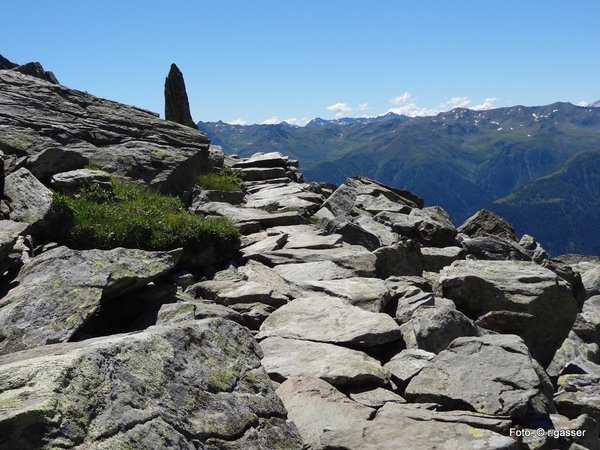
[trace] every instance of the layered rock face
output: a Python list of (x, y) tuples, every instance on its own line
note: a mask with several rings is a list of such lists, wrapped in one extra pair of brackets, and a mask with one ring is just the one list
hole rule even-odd
[[(225, 155), (197, 132), (135, 109), (99, 99), (4, 69), (0, 75), (8, 87), (0, 91), (9, 108), (1, 113), (7, 172), (0, 233), (0, 448), (347, 449), (599, 449), (600, 309), (597, 260), (570, 255), (552, 260), (531, 235), (518, 240), (509, 224), (485, 210), (457, 229), (441, 207), (426, 207), (422, 198), (363, 177), (350, 178), (340, 186), (305, 182), (296, 162), (276, 152), (257, 153), (248, 159)], [(77, 195), (80, 186), (106, 186), (115, 173), (183, 196), (191, 213), (229, 218), (242, 232), (240, 252), (229, 260), (184, 261), (181, 250), (153, 251), (126, 248), (75, 250), (48, 240), (47, 224), (54, 224), (55, 200), (50, 188)], [(241, 179), (239, 192), (172, 183), (190, 159)], [(152, 177), (141, 169), (127, 176), (109, 163), (143, 136), (150, 141), (141, 161), (156, 161)], [(57, 112), (72, 111), (74, 123), (57, 130), (43, 98), (53, 98)], [(66, 141), (56, 152), (69, 151), (71, 156), (37, 163), (47, 143)], [(62, 164), (111, 150), (98, 164), (104, 171)], [(555, 428), (585, 432), (565, 438), (535, 432)], [(79, 119), (83, 101), (89, 111), (91, 123)], [(90, 138), (92, 121), (100, 122), (97, 141)], [(164, 150), (165, 165), (154, 160), (158, 147)], [(516, 427), (532, 432), (525, 438), (514, 437)], [(17, 97), (15, 85), (24, 86), (24, 94)], [(23, 151), (16, 148), (22, 131)]]
[(137, 108), (98, 98), (84, 92), (77, 91), (11, 70), (2, 70), (0, 74), (0, 102), (3, 106), (0, 112), (0, 145), (7, 173), (19, 168), (26, 168), (39, 179), (46, 182), (55, 174), (94, 165), (109, 172), (142, 182), (167, 192), (178, 193), (192, 186), (194, 177), (199, 171), (209, 167), (208, 141), (203, 133), (171, 122), (160, 120), (156, 114)]

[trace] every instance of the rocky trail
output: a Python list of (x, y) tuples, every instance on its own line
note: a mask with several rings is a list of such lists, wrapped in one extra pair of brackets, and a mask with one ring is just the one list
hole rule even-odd
[[(421, 197), (359, 176), (339, 186), (305, 182), (296, 162), (276, 152), (258, 153), (247, 159), (225, 154), (197, 130), (161, 119), (146, 111), (91, 96), (7, 67), (0, 71), (0, 146), (4, 165), (0, 228), (1, 295), (0, 302), (0, 449), (72, 448), (91, 449), (552, 449), (600, 449), (600, 259), (573, 254), (551, 259), (533, 236), (517, 239), (511, 225), (484, 209), (456, 228), (442, 208), (425, 206)], [(52, 230), (57, 227), (54, 190), (74, 193), (81, 185), (107, 185), (114, 174), (183, 198), (187, 209), (197, 215), (227, 217), (241, 232), (240, 246), (234, 257), (211, 245), (191, 259), (184, 249), (163, 250), (71, 248), (52, 239)], [(194, 183), (195, 173), (225, 169), (244, 180), (239, 191), (209, 190)], [(572, 431), (573, 436), (557, 436), (552, 430)]]

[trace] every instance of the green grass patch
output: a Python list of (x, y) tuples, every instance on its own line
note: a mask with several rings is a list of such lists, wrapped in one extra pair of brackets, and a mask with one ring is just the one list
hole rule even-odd
[(81, 189), (77, 196), (71, 196), (59, 193), (54, 194), (61, 220), (56, 228), (60, 229), (58, 239), (72, 247), (108, 249), (119, 247), (134, 248), (149, 250), (167, 250), (183, 247), (187, 250), (202, 250), (212, 245), (227, 254), (239, 246), (239, 230), (226, 218), (207, 218), (193, 214), (186, 210), (178, 198), (161, 194), (139, 185), (127, 183), (113, 178), (111, 190), (97, 185), (89, 185)]
[(198, 175), (195, 182), (201, 187), (208, 190), (216, 190), (233, 192), (234, 191), (241, 191), (242, 183), (241, 172), (228, 168), (223, 168), (221, 171)]

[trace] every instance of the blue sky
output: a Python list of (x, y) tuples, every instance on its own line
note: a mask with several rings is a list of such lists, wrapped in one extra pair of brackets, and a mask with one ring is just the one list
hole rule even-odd
[(3, 24), (0, 28), (0, 54), (18, 63), (37, 60), (56, 74), (62, 84), (101, 96), (163, 113), (163, 83), (172, 61), (184, 72), (194, 120), (257, 123), (285, 120), (300, 123), (314, 117), (380, 115), (390, 110), (411, 114), (429, 114), (459, 106), (477, 107), (548, 104), (555, 101), (590, 102), (600, 99), (600, 1), (525, 0), (354, 1), (323, 0), (319, 1), (265, 0), (252, 1), (54, 0), (5, 1), (2, 7)]

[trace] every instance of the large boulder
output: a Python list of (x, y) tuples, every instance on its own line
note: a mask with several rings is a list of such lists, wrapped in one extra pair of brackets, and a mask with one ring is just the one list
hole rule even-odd
[(9, 220), (0, 220), (0, 273), (2, 274), (7, 270), (13, 268), (14, 262), (10, 256), (18, 241), (26, 232), (29, 227), (28, 223), (16, 222)]
[(272, 313), (266, 321), (261, 326), (258, 339), (271, 336), (347, 345), (358, 347), (370, 347), (398, 340), (401, 336), (400, 328), (388, 314), (370, 312), (349, 304), (347, 300), (330, 297), (307, 297), (294, 300)]
[(456, 338), (464, 336), (478, 336), (480, 332), (475, 323), (462, 313), (451, 306), (447, 305), (436, 305), (428, 306), (424, 305), (415, 310), (410, 319), (405, 323), (401, 327), (403, 339), (408, 349), (419, 349), (434, 353), (438, 353), (443, 350)]
[(555, 411), (552, 402), (552, 387), (548, 378), (541, 368), (531, 357), (523, 341), (516, 335), (489, 335), (481, 337), (468, 337), (458, 338), (445, 350), (440, 353), (411, 380), (406, 389), (405, 396), (409, 401), (438, 403), (450, 409), (462, 409), (473, 410), (483, 414), (508, 416), (522, 419), (533, 412), (548, 413)]
[(353, 423), (346, 427), (326, 430), (320, 438), (321, 450), (396, 450), (400, 449), (423, 450), (459, 450), (515, 450), (519, 449), (519, 444), (511, 438), (489, 430), (478, 428), (462, 423), (453, 423), (449, 421), (424, 420), (420, 417), (416, 418), (397, 416), (392, 417), (377, 417), (371, 421), (365, 421), (360, 424)]
[(53, 193), (48, 189), (27, 169), (21, 168), (6, 177), (4, 194), (7, 198), (9, 202), (10, 211), (10, 219), (19, 222), (29, 224), (32, 232), (45, 232), (49, 231), (54, 211)]
[(290, 377), (315, 377), (320, 378), (335, 386), (371, 384), (378, 385), (386, 383), (389, 377), (388, 372), (383, 369), (379, 361), (366, 355), (365, 353), (332, 344), (277, 337), (269, 337), (260, 342), (264, 355), (262, 363), (273, 380), (281, 382)]
[(291, 377), (278, 387), (276, 392), (282, 401), (288, 413), (288, 417), (294, 422), (305, 444), (310, 445), (314, 448), (319, 448), (320, 437), (326, 429), (345, 428), (367, 420), (374, 414), (375, 410), (351, 400), (345, 395), (329, 384), (321, 379), (308, 377), (303, 378)]
[(164, 191), (179, 194), (191, 187), (197, 174), (208, 167), (208, 140), (204, 134), (172, 122), (161, 120), (155, 113), (103, 99), (13, 71), (1, 71), (0, 76), (0, 102), (3, 106), (3, 113), (0, 117), (0, 146), (6, 155), (26, 158), (25, 166), (44, 183), (54, 174), (81, 168), (91, 163), (106, 171), (139, 181)]
[(456, 262), (441, 271), (440, 282), (440, 289), (443, 296), (454, 301), (458, 309), (483, 327), (502, 333), (521, 335), (533, 355), (544, 367), (550, 363), (556, 351), (567, 336), (575, 320), (578, 308), (569, 284), (551, 271), (531, 262), (509, 261), (485, 261), (468, 260)]
[(573, 419), (582, 414), (588, 414), (600, 423), (600, 376), (587, 374), (572, 374), (561, 376), (558, 380), (558, 389), (554, 399), (558, 412), (563, 415)]
[(183, 75), (179, 69), (175, 64), (171, 64), (170, 70), (165, 82), (165, 119), (174, 122), (196, 129), (198, 129), (191, 116), (187, 94)]
[(516, 242), (516, 238), (514, 228), (504, 219), (495, 213), (485, 209), (481, 209), (470, 217), (458, 228), (458, 232), (465, 234), (471, 237), (477, 237), (494, 236), (512, 242)]
[(286, 421), (286, 411), (274, 392), (266, 374), (260, 366), (260, 349), (247, 330), (231, 322), (218, 318), (169, 326), (156, 326), (138, 334), (118, 335), (38, 348), (0, 357), (0, 447), (18, 449), (91, 448), (99, 449), (144, 448), (191, 449), (198, 448), (278, 448), (301, 449), (302, 442), (294, 426)]
[(74, 194), (81, 188), (85, 186), (95, 185), (107, 188), (111, 187), (111, 180), (109, 174), (101, 170), (81, 169), (65, 172), (53, 175), (51, 179), (51, 184), (54, 189), (62, 192)]
[(22, 268), (16, 280), (19, 284), (0, 300), (0, 355), (42, 345), (68, 341), (86, 321), (90, 319), (99, 308), (101, 303), (139, 288), (174, 268), (182, 251), (162, 252), (151, 252), (133, 249), (95, 250), (76, 251), (61, 246), (34, 258)]

